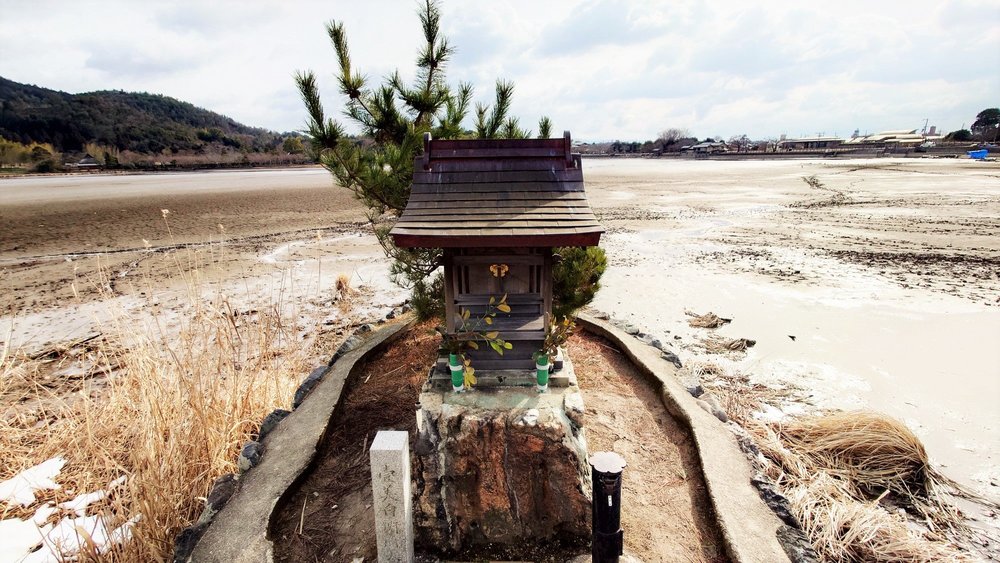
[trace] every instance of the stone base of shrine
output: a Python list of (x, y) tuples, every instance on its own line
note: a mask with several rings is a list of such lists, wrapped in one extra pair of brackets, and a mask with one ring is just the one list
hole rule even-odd
[[(413, 453), (415, 490), (414, 525), (417, 544), (456, 551), (479, 545), (518, 545), (556, 539), (563, 541), (588, 541), (591, 531), (591, 477), (583, 422), (584, 404), (567, 358), (560, 373), (565, 385), (540, 393), (532, 387), (484, 386), (458, 393), (434, 380), (434, 370), (421, 395), (417, 416), (418, 434)], [(497, 375), (476, 371), (479, 381), (497, 382)], [(500, 374), (500, 381), (509, 381), (510, 374)]]

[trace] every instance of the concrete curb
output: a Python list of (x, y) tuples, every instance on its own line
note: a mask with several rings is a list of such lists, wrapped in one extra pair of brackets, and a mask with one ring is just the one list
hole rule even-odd
[(257, 563), (273, 561), (273, 546), (267, 535), (274, 509), (312, 463), (318, 446), (326, 432), (333, 413), (340, 403), (340, 398), (346, 381), (358, 363), (405, 333), (416, 322), (412, 313), (386, 325), (371, 334), (359, 345), (343, 355), (325, 371), (323, 377), (300, 406), (290, 414), (267, 435), (263, 442), (265, 452), (259, 464), (241, 476), (239, 489), (216, 516), (197, 544), (189, 561), (219, 563)]
[(777, 538), (776, 532), (783, 524), (760, 497), (751, 483), (753, 473), (733, 434), (714, 416), (701, 408), (675, 377), (677, 367), (660, 357), (660, 351), (640, 341), (608, 323), (587, 314), (579, 314), (576, 321), (582, 328), (614, 342), (662, 394), (664, 405), (671, 414), (689, 428), (693, 436), (708, 494), (727, 554), (736, 563), (778, 563), (790, 560)]

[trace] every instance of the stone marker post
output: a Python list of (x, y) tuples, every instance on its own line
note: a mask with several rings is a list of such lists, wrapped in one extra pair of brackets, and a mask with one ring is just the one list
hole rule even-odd
[(408, 433), (404, 431), (379, 431), (374, 439), (370, 448), (370, 459), (378, 559), (381, 563), (408, 563), (414, 560), (412, 516), (412, 504), (410, 474), (410, 460), (408, 444)]
[(592, 511), (593, 526), (592, 557), (593, 563), (617, 563), (623, 552), (623, 533), (620, 526), (622, 472), (626, 465), (625, 461), (619, 454), (612, 452), (597, 452), (590, 456), (590, 463), (592, 467), (593, 492)]

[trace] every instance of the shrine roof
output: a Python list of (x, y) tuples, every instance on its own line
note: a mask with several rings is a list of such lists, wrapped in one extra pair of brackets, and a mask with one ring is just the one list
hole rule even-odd
[(570, 246), (596, 246), (604, 230), (595, 217), (586, 198), (580, 155), (572, 154), (569, 132), (560, 139), (447, 140), (431, 140), (427, 134), (423, 154), (416, 158), (410, 196), (405, 209), (390, 233), (397, 246), (430, 248), (524, 246), (541, 247)]

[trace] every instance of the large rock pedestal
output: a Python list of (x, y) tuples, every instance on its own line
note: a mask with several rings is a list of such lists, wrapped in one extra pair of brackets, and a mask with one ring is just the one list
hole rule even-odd
[(417, 441), (414, 450), (415, 485), (414, 523), (418, 544), (455, 551), (483, 544), (522, 545), (542, 540), (585, 541), (590, 538), (591, 514), (590, 504), (591, 482), (584, 431), (582, 427), (583, 402), (573, 377), (570, 386), (539, 394), (532, 388), (482, 388), (458, 394), (426, 386), (420, 398)]

